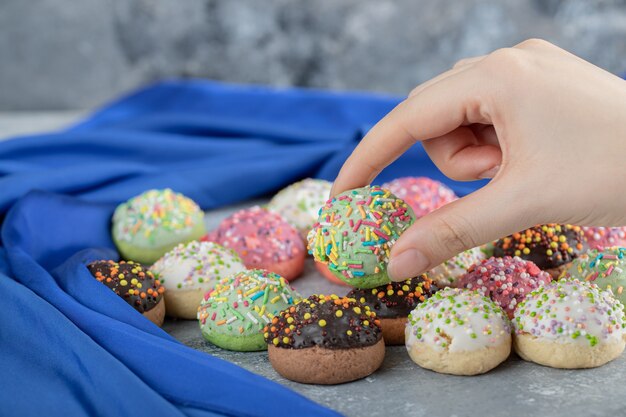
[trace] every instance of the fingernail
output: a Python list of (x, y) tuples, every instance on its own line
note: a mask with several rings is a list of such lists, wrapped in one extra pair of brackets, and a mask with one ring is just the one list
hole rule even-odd
[(422, 253), (415, 249), (408, 249), (391, 258), (387, 268), (388, 275), (392, 281), (400, 281), (414, 277), (424, 272), (428, 268), (429, 262), (427, 258)]
[(492, 178), (496, 175), (500, 168), (500, 165), (497, 165), (484, 172), (477, 177), (480, 179), (490, 179)]

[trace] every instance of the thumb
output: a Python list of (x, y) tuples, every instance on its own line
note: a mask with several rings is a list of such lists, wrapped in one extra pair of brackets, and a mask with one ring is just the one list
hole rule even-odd
[(536, 214), (540, 212), (529, 207), (532, 199), (524, 198), (524, 194), (515, 187), (510, 187), (502, 181), (494, 180), (481, 189), (442, 207), (417, 220), (411, 227), (404, 232), (392, 248), (389, 265), (387, 269), (391, 280), (399, 281), (416, 276), (433, 268), (461, 252), (529, 227), (542, 222)]

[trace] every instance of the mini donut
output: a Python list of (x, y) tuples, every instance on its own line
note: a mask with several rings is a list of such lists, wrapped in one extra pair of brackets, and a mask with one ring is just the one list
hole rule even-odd
[(587, 239), (587, 242), (590, 249), (597, 249), (601, 250), (606, 248), (626, 246), (626, 227), (582, 227), (583, 230)]
[(166, 289), (165, 303), (168, 316), (185, 319), (196, 319), (198, 309), (204, 294), (223, 278), (233, 275), (246, 269), (241, 259), (232, 249), (228, 249), (214, 242), (205, 242), (194, 241), (179, 245), (167, 253), (152, 266), (150, 270)]
[(100, 282), (107, 286), (123, 299), (138, 312), (158, 326), (163, 324), (165, 313), (165, 306), (163, 300), (163, 294), (165, 289), (161, 284), (159, 280), (155, 278), (151, 272), (144, 269), (143, 265), (130, 261), (126, 261), (115, 262), (111, 260), (100, 260), (89, 263), (87, 267), (91, 274)]
[(271, 322), (272, 318), (282, 310), (288, 308), (300, 299), (299, 294), (289, 286), (284, 278), (272, 272), (261, 270), (247, 270), (223, 279), (218, 282), (213, 289), (206, 293), (197, 313), (201, 331), (205, 339), (215, 345), (224, 349), (239, 351), (261, 351), (267, 348), (263, 334), (263, 328)]
[(452, 190), (440, 182), (426, 177), (403, 177), (384, 184), (383, 183), (382, 188), (390, 190), (394, 195), (403, 200), (412, 208), (417, 218), (421, 217), (457, 199), (458, 198)]
[(313, 295), (294, 306), (280, 312), (264, 330), (264, 336), (267, 343), (270, 362), (276, 371), (284, 377), (297, 382), (315, 384), (338, 384), (363, 378), (377, 370), (383, 362), (385, 351), (380, 324), (375, 314), (367, 305), (363, 305), (353, 298), (341, 297), (334, 295)]
[(349, 286), (349, 284), (338, 278), (331, 272), (327, 264), (318, 261), (314, 261), (315, 266), (318, 272), (326, 279), (334, 284), (345, 286)]
[(537, 267), (533, 262), (524, 260), (518, 257), (506, 257), (500, 258), (492, 257), (470, 267), (465, 275), (459, 279), (459, 287), (471, 290), (476, 290), (485, 296), (490, 298), (495, 302), (507, 313), (508, 317), (512, 319), (515, 308), (528, 294), (540, 286), (552, 281), (551, 275)]
[(598, 367), (616, 358), (624, 351), (626, 333), (624, 329), (626, 325), (622, 304), (609, 292), (602, 290), (593, 283), (574, 280), (562, 280), (540, 287), (531, 293), (517, 307), (513, 323), (515, 330), (514, 347), (519, 356), (525, 360), (552, 367), (570, 369)]
[(280, 275), (290, 281), (296, 278), (303, 272), (306, 255), (306, 250), (298, 231), (278, 214), (258, 206), (254, 206), (247, 209), (240, 210), (222, 221), (217, 228), (209, 234), (209, 239), (235, 251), (240, 255), (247, 268), (265, 269)]
[(145, 192), (119, 205), (115, 210), (112, 221), (112, 231), (113, 239), (122, 257), (146, 264), (151, 264), (178, 244), (198, 239), (205, 233), (204, 214), (197, 204), (190, 199), (169, 189), (159, 190), (154, 189)]
[(613, 295), (623, 304), (626, 304), (626, 248), (613, 247), (602, 250), (595, 249), (591, 250), (575, 259), (569, 269), (562, 274), (562, 277), (569, 279), (577, 279), (583, 281), (589, 281), (594, 283), (603, 289), (612, 291)]
[(384, 339), (386, 345), (405, 345), (405, 329), (409, 313), (420, 303), (431, 297), (438, 289), (426, 273), (418, 277), (399, 282), (394, 282), (372, 289), (355, 289), (348, 293), (347, 297), (354, 298), (362, 304), (367, 305), (374, 311), (380, 320)]
[(439, 288), (452, 287), (458, 287), (457, 281), (467, 270), (471, 266), (485, 259), (484, 254), (478, 246), (460, 253), (427, 272), (428, 276), (436, 283)]
[(277, 193), (268, 203), (267, 208), (278, 213), (300, 232), (302, 238), (305, 239), (307, 234), (311, 229), (317, 220), (319, 211), (328, 198), (331, 190), (332, 184), (325, 180), (308, 178), (301, 181), (291, 184)]
[(406, 328), (406, 345), (410, 358), (420, 366), (437, 372), (458, 375), (475, 375), (487, 372), (506, 360), (511, 350), (511, 330), (510, 323), (503, 310), (491, 300), (474, 291), (455, 288), (446, 288), (438, 292), (421, 304), (409, 314), (409, 322)]
[(308, 248), (316, 261), (328, 264), (329, 269), (336, 277), (357, 288), (372, 288), (388, 283), (387, 266), (390, 250), (397, 239), (415, 220), (414, 214), (409, 206), (388, 191), (377, 186), (368, 186), (361, 188), (347, 191), (330, 200), (322, 207), (318, 220), (309, 236)]
[(549, 273), (553, 278), (557, 278), (571, 263), (573, 259), (584, 253), (587, 247), (585, 236), (580, 226), (552, 224), (546, 224), (533, 227), (526, 230), (501, 239), (495, 243), (494, 256), (498, 257), (511, 256), (518, 256), (523, 259), (532, 261), (541, 269)]

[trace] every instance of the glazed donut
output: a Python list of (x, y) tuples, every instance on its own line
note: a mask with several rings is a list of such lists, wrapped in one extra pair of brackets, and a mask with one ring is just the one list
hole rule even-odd
[(610, 292), (602, 290), (593, 283), (574, 280), (562, 280), (540, 287), (531, 293), (516, 308), (514, 321), (515, 335), (514, 344), (516, 352), (525, 360), (557, 368), (587, 368), (600, 366), (618, 357), (624, 350), (626, 333), (624, 329), (626, 325), (623, 306)]
[(338, 384), (366, 377), (380, 367), (384, 358), (385, 350), (380, 324), (374, 312), (367, 306), (360, 304), (356, 299), (331, 295), (313, 295), (296, 305), (280, 312), (264, 330), (264, 336), (267, 343), (270, 362), (276, 371), (285, 378), (302, 383), (323, 384)]
[(436, 293), (410, 313), (406, 330), (406, 347), (412, 360), (422, 367), (442, 373), (461, 375), (473, 375), (485, 373), (497, 366), (509, 356), (511, 349), (511, 330), (510, 323), (503, 310), (491, 300), (474, 291), (455, 288), (446, 288)]
[(89, 263), (87, 267), (91, 274), (99, 281), (111, 289), (137, 311), (158, 326), (163, 324), (165, 313), (165, 308), (163, 300), (163, 294), (165, 289), (158, 280), (154, 277), (150, 271), (146, 271), (142, 265), (131, 261), (125, 262), (126, 261), (115, 262), (111, 260), (99, 260)]
[(196, 319), (199, 306), (204, 294), (223, 278), (233, 275), (246, 269), (240, 257), (231, 249), (227, 249), (214, 242), (205, 242), (194, 241), (179, 245), (167, 253), (152, 266), (150, 270), (166, 289), (165, 303), (168, 316), (185, 319)]
[(533, 263), (517, 257), (506, 257), (500, 258), (492, 257), (470, 267), (466, 274), (459, 279), (459, 287), (471, 290), (476, 290), (485, 296), (490, 298), (495, 302), (507, 313), (508, 317), (512, 319), (515, 308), (528, 294), (540, 286), (552, 281), (551, 276), (546, 272), (541, 270)]
[(391, 248), (397, 239), (413, 222), (415, 218), (410, 207), (388, 191), (376, 186), (369, 186), (347, 191), (328, 201), (321, 209), (318, 221), (309, 235), (308, 249), (316, 261), (328, 264), (330, 270), (336, 277), (357, 288), (372, 288), (388, 283), (387, 265)]
[(236, 251), (241, 257), (247, 268), (265, 269), (280, 275), (290, 281), (298, 277), (303, 272), (306, 253), (305, 247), (298, 231), (278, 214), (258, 206), (241, 210), (223, 220), (215, 230), (209, 233), (208, 239)]
[(305, 239), (307, 234), (317, 220), (319, 210), (324, 204), (328, 198), (330, 193), (332, 184), (325, 180), (308, 178), (292, 184), (284, 188), (275, 195), (270, 201), (267, 206), (269, 210), (277, 212), (279, 214), (300, 232), (302, 238)]
[(265, 325), (270, 323), (273, 317), (282, 310), (293, 305), (300, 299), (299, 294), (289, 286), (285, 279), (274, 273), (263, 270), (247, 270), (223, 279), (218, 282), (213, 289), (206, 293), (197, 314), (201, 331), (206, 340), (221, 348), (236, 351), (258, 351), (267, 349), (263, 334), (263, 329)]
[(439, 288), (452, 287), (458, 287), (458, 279), (473, 265), (481, 261), (485, 258), (483, 251), (478, 246), (460, 253), (427, 272), (428, 276), (436, 283)]
[(626, 246), (626, 227), (582, 227), (584, 232), (590, 249), (597, 249), (601, 250), (606, 248)]
[(549, 273), (553, 278), (557, 278), (571, 263), (573, 259), (584, 253), (587, 247), (585, 236), (580, 226), (552, 224), (536, 226), (501, 239), (495, 243), (494, 256), (498, 257), (511, 256), (518, 256), (523, 259), (532, 261), (541, 269)]
[(399, 198), (405, 201), (413, 210), (417, 218), (421, 217), (457, 199), (458, 198), (452, 190), (440, 182), (426, 177), (403, 177), (384, 184), (383, 183), (382, 188), (387, 189)]
[(405, 329), (409, 313), (420, 303), (431, 297), (438, 289), (427, 275), (423, 275), (400, 282), (394, 282), (372, 289), (354, 289), (348, 293), (347, 297), (357, 299), (361, 304), (368, 305), (380, 320), (384, 339), (386, 345), (405, 345)]
[(569, 269), (562, 274), (562, 277), (569, 279), (577, 279), (583, 281), (589, 281), (594, 283), (603, 289), (612, 291), (613, 295), (623, 304), (626, 304), (626, 248), (615, 247), (602, 250), (595, 249), (591, 250), (575, 259)]
[(190, 199), (169, 189), (162, 190), (149, 190), (119, 205), (115, 210), (112, 221), (112, 232), (113, 240), (123, 258), (150, 265), (178, 244), (198, 239), (205, 233), (204, 214), (200, 208)]

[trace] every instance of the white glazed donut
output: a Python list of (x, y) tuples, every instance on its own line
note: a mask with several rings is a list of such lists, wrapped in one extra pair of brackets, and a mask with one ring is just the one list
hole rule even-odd
[(405, 333), (406, 346), (412, 360), (422, 367), (443, 373), (462, 375), (474, 375), (484, 373), (496, 367), (509, 356), (511, 349), (511, 331), (510, 322), (501, 308), (489, 299), (474, 291), (452, 288), (447, 288), (438, 292), (421, 304), (411, 312)]
[(625, 345), (625, 320), (623, 306), (609, 291), (602, 290), (593, 283), (574, 280), (561, 280), (539, 288), (528, 295), (524, 301), (517, 306), (514, 319), (515, 337), (514, 343), (516, 352), (524, 359), (548, 366), (560, 368), (587, 368), (600, 366), (616, 358), (623, 352)]
[(427, 272), (427, 274), (435, 283), (439, 288), (450, 287), (456, 287), (458, 279), (466, 273), (468, 268), (473, 265), (480, 262), (486, 257), (479, 247), (476, 247), (460, 253)]
[(268, 204), (267, 208), (278, 213), (300, 232), (301, 236), (305, 239), (307, 234), (317, 220), (319, 210), (329, 198), (329, 196), (332, 184), (326, 180), (308, 178), (292, 184), (279, 191), (271, 200)]
[(167, 253), (149, 269), (161, 282), (168, 293), (165, 299), (166, 312), (169, 316), (187, 319), (195, 319), (204, 293), (213, 287), (215, 283), (222, 279), (246, 269), (242, 261), (235, 251), (226, 248), (214, 242), (205, 242), (194, 241), (179, 245)]

